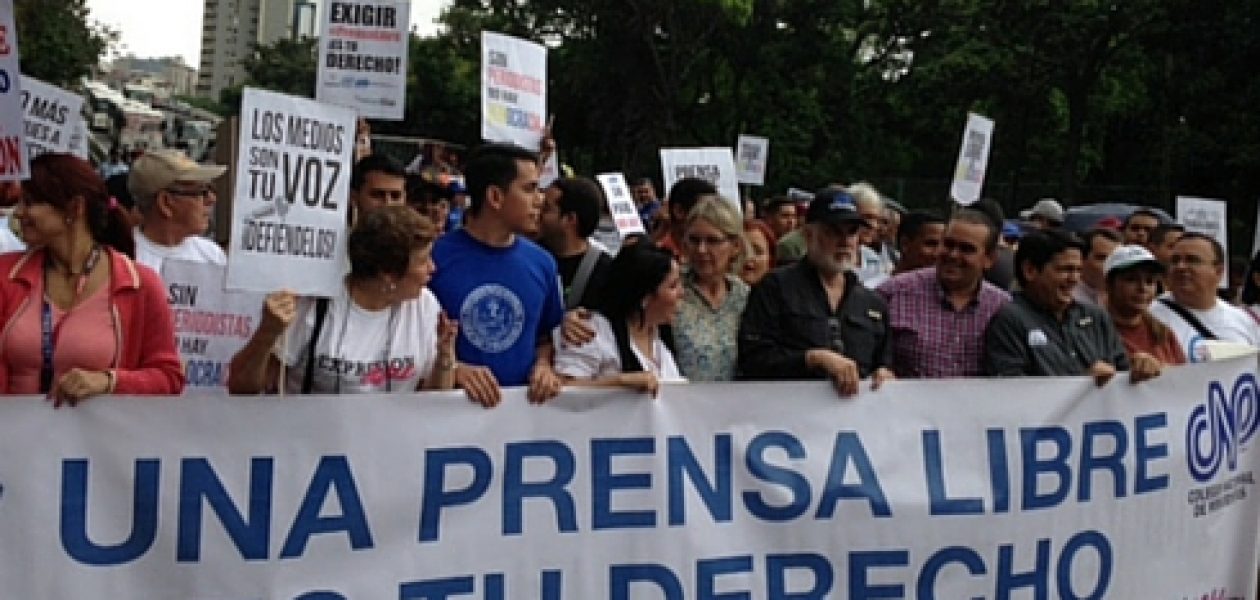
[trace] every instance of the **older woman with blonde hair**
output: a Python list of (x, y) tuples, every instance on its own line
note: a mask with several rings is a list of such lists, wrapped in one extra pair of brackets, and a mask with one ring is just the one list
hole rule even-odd
[(683, 275), (684, 295), (674, 326), (678, 363), (683, 375), (691, 381), (729, 381), (734, 379), (737, 361), (737, 336), (740, 319), (748, 298), (749, 286), (736, 276), (739, 258), (747, 253), (743, 220), (732, 203), (719, 197), (702, 199), (691, 211), (685, 221), (682, 243), (687, 268)]

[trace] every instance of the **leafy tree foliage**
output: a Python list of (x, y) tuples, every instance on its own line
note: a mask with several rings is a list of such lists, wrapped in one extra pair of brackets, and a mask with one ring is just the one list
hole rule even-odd
[[(1049, 194), (1073, 203), (1118, 200), (1168, 206), (1177, 192), (1231, 199), (1233, 217), (1251, 224), (1260, 172), (1260, 82), (1250, 75), (1260, 58), (1256, 3), (1231, 0), (1015, 0), (1004, 2), (957, 0), (454, 0), (442, 17), (445, 28), (436, 38), (412, 38), (406, 121), (376, 124), (378, 129), (474, 144), (479, 140), (479, 32), (489, 29), (531, 39), (549, 46), (549, 102), (563, 159), (584, 173), (621, 170), (632, 176), (657, 174), (660, 146), (729, 145), (741, 131), (771, 138), (767, 191), (868, 179), (912, 206), (943, 206), (967, 111), (980, 112), (998, 122), (985, 189), (1013, 210)], [(309, 94), (314, 68), (313, 49), (262, 49), (251, 76), (262, 85)]]
[(103, 55), (117, 40), (117, 33), (89, 20), (89, 15), (85, 0), (15, 0), (14, 7), (21, 68), (24, 73), (58, 86), (73, 87), (96, 67)]

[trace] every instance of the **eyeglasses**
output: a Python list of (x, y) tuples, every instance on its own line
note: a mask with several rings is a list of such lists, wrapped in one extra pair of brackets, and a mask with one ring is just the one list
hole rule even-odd
[(1197, 256), (1187, 256), (1175, 255), (1170, 257), (1169, 262), (1170, 266), (1178, 266), (1183, 264), (1188, 267), (1195, 268), (1207, 265), (1217, 265), (1216, 261), (1209, 261)]
[(166, 188), (164, 191), (174, 196), (201, 199), (205, 199), (214, 194), (214, 190), (207, 187), (205, 188), (190, 189)]
[(715, 247), (723, 245), (729, 241), (729, 238), (724, 237), (710, 236), (689, 235), (684, 239), (691, 247), (699, 248), (705, 245), (711, 247)]

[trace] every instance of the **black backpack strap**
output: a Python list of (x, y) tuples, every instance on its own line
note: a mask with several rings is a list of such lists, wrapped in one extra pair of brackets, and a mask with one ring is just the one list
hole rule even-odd
[(569, 288), (569, 291), (565, 299), (566, 309), (572, 309), (578, 307), (589, 283), (592, 274), (602, 252), (591, 244), (584, 255)]
[(308, 344), (306, 362), (301, 394), (310, 394), (313, 388), (313, 384), (315, 357), (315, 349), (322, 330), (329, 305), (329, 298), (321, 298), (316, 299), (315, 310), (315, 321), (311, 336)]
[(1171, 310), (1175, 312), (1180, 318), (1195, 329), (1204, 338), (1210, 340), (1218, 340), (1219, 338), (1209, 329), (1192, 313), (1184, 307), (1167, 298), (1161, 298), (1159, 301)]
[(620, 358), (623, 373), (635, 373), (644, 371), (642, 365), (633, 351), (626, 321), (623, 319), (610, 319), (610, 324), (613, 332)]

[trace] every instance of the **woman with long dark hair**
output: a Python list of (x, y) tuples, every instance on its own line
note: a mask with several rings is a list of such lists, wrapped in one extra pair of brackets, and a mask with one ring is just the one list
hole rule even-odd
[(179, 394), (184, 387), (184, 376), (175, 344), (173, 321), (161, 279), (151, 270), (133, 261), (134, 243), (127, 217), (88, 162), (68, 154), (44, 154), (31, 161), (31, 179), (23, 184), (22, 197), (13, 214), (28, 251), (0, 256), (0, 392), (11, 394), (47, 394), (59, 407), (102, 394)]
[(559, 327), (555, 334), (556, 345), (555, 370), (570, 385), (598, 387), (623, 387), (655, 394), (661, 381), (680, 381), (681, 377), (671, 349), (672, 341), (668, 326), (676, 316), (683, 294), (680, 267), (669, 252), (646, 243), (624, 246), (611, 263), (608, 283), (590, 323), (595, 333), (593, 340), (580, 346), (565, 343)]

